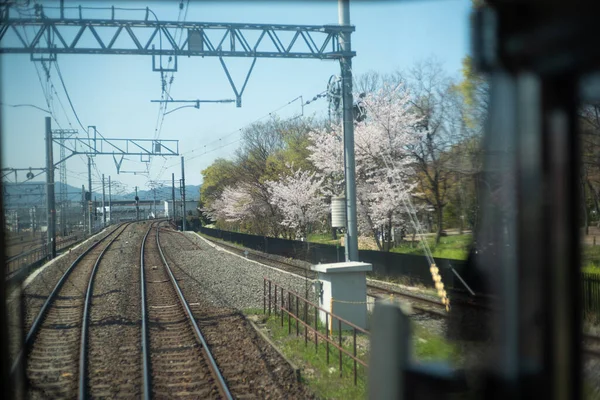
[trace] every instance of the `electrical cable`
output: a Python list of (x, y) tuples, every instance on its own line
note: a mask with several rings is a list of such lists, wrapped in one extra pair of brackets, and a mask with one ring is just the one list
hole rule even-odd
[(60, 80), (66, 96), (75, 117), (80, 126), (83, 130), (85, 132), (89, 135), (89, 134), (86, 128), (84, 128), (83, 124), (82, 124), (76, 111), (69, 95), (58, 64), (57, 60), (54, 60), (55, 66)]

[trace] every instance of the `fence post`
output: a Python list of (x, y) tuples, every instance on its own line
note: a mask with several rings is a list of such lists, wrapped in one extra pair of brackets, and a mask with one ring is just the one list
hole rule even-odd
[(277, 298), (278, 286), (276, 282), (275, 284), (274, 297), (274, 314), (277, 315), (277, 303), (278, 305)]
[(292, 293), (288, 292), (288, 335), (291, 335), (291, 314), (290, 314), (292, 311), (291, 298), (291, 294)]
[(329, 322), (329, 315), (326, 311), (325, 315), (326, 317), (325, 325), (326, 339), (326, 353), (327, 351), (326, 357), (326, 361), (328, 365), (329, 363), (329, 331), (330, 327)]
[(315, 351), (318, 352), (318, 311), (317, 307), (314, 307), (315, 311)]
[(280, 288), (281, 307), (280, 311), (281, 319), (281, 327), (283, 327), (284, 315), (284, 301), (283, 288)]
[(354, 381), (355, 387), (357, 384), (357, 363), (356, 359), (357, 355), (356, 333), (356, 328), (353, 328), (353, 341), (354, 353), (353, 351), (354, 359)]
[(298, 298), (295, 294), (294, 296), (295, 297), (296, 313), (296, 318), (295, 316), (296, 322), (296, 334), (298, 337), (299, 333), (299, 313)]
[(266, 280), (264, 277), (263, 282), (263, 314), (266, 314)]
[(308, 323), (308, 305), (305, 301), (304, 304), (304, 310), (305, 336), (305, 346), (307, 346), (307, 341), (308, 327), (307, 329)]
[(269, 317), (271, 314), (271, 282), (269, 279), (268, 286), (268, 301), (269, 307), (268, 305)]
[(340, 377), (342, 377), (342, 333), (342, 326), (340, 318), (339, 320), (338, 318), (339, 337), (339, 345), (340, 349), (339, 350), (339, 363), (340, 373)]

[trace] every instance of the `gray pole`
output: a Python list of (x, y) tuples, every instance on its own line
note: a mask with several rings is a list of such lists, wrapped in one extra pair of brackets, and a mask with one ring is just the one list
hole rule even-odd
[[(358, 261), (357, 219), (356, 214), (355, 160), (354, 145), (354, 123), (353, 106), (352, 83), (352, 60), (349, 55), (348, 57), (343, 57), (340, 61), (341, 67), (343, 110), (343, 114), (345, 177), (346, 195), (347, 221), (346, 245), (347, 252), (346, 261)], [(350, 25), (350, 15), (349, 0), (338, 0), (339, 25)], [(343, 52), (351, 52), (351, 43), (350, 32), (343, 32), (340, 36), (341, 41), (340, 45)]]
[(90, 197), (87, 203), (88, 215), (88, 227), (89, 233), (91, 236), (92, 232), (92, 207), (91, 209), (92, 203), (92, 189), (91, 168), (91, 157), (88, 156), (88, 189), (90, 196)]
[(50, 259), (56, 258), (55, 224), (56, 222), (55, 197), (54, 176), (53, 150), (52, 143), (51, 120), (50, 116), (45, 118), (46, 136), (46, 159), (47, 163), (46, 167), (47, 191), (47, 230), (48, 252)]
[(181, 159), (182, 177), (182, 190), (183, 188), (182, 195), (182, 204), (183, 210), (182, 227), (182, 231), (186, 231), (186, 214), (185, 193), (185, 179), (184, 162), (184, 158), (182, 155)]
[(175, 184), (174, 173), (172, 173), (172, 214), (173, 221), (174, 225), (176, 223), (175, 218)]
[(82, 185), (82, 198), (81, 203), (83, 211), (83, 230), (85, 236), (87, 217), (86, 210), (85, 191), (85, 187), (86, 186)]
[(139, 221), (139, 207), (138, 188), (136, 185), (135, 190), (135, 194), (136, 208), (136, 220)]
[(106, 227), (106, 217), (105, 198), (105, 177), (103, 173), (102, 176), (102, 205), (103, 213), (102, 211), (103, 219), (103, 228)]
[(109, 223), (112, 224), (112, 207), (111, 188), (111, 178), (109, 175), (108, 179), (108, 183), (109, 199), (108, 205), (109, 213)]

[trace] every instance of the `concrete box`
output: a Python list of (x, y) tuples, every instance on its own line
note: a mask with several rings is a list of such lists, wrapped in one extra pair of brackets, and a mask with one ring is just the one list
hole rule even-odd
[[(319, 306), (324, 309), (329, 311), (343, 319), (354, 324), (363, 329), (367, 329), (367, 303), (366, 280), (366, 272), (372, 271), (372, 265), (367, 263), (357, 262), (339, 262), (341, 263), (322, 264), (314, 265), (310, 268), (318, 273), (317, 278), (321, 285), (321, 294), (319, 298)], [(326, 314), (320, 311), (320, 320), (324, 325), (326, 321)], [(338, 329), (338, 323), (336, 319), (331, 328), (334, 330)], [(342, 329), (347, 329), (350, 327), (342, 323)]]

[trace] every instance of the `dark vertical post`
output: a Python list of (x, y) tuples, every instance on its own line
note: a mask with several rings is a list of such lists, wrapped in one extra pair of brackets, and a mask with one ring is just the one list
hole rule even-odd
[(266, 279), (263, 279), (263, 314), (266, 314)]
[(271, 314), (271, 282), (269, 279), (268, 284), (268, 311), (269, 317)]
[(103, 227), (106, 227), (106, 216), (105, 197), (105, 177), (103, 173), (102, 176), (102, 207), (103, 223)]
[(315, 311), (315, 350), (317, 353), (318, 349), (318, 308), (316, 307), (314, 307)]
[(281, 310), (280, 309), (281, 319), (281, 327), (283, 327), (284, 315), (284, 301), (283, 288), (280, 288)]
[(173, 172), (172, 174), (172, 216), (174, 226), (176, 223), (175, 217), (176, 213), (175, 200), (175, 176)]
[(326, 339), (326, 361), (328, 365), (329, 363), (329, 315), (327, 312), (325, 313), (326, 319), (325, 323)]
[(56, 245), (55, 234), (56, 224), (55, 195), (54, 172), (53, 153), (51, 124), (51, 118), (47, 116), (45, 120), (46, 136), (46, 157), (47, 165), (46, 163), (47, 202), (47, 241), (49, 258), (52, 259), (56, 257)]
[(356, 334), (356, 328), (353, 328), (353, 346), (354, 352), (353, 350), (354, 360), (354, 384), (357, 385), (357, 363), (356, 359), (357, 355)]
[(342, 333), (342, 327), (341, 320), (338, 319), (339, 337), (339, 348), (340, 346), (339, 354), (339, 361), (340, 377), (342, 377)]
[(86, 216), (87, 216), (86, 211), (86, 206), (85, 191), (85, 187), (86, 186), (82, 185), (82, 194), (81, 203), (83, 211), (83, 216), (82, 214), (83, 219), (83, 223), (82, 224), (84, 233), (83, 234), (84, 237), (85, 235), (87, 219)]
[(186, 214), (185, 193), (185, 175), (184, 162), (184, 158), (182, 155), (181, 160), (182, 180), (182, 206), (183, 210), (182, 227), (182, 231), (186, 231)]
[(298, 298), (295, 294), (294, 296), (295, 298), (296, 314), (295, 312), (296, 320), (296, 334), (298, 337), (299, 333), (299, 311)]
[(292, 312), (291, 299), (291, 294), (292, 293), (288, 292), (288, 335), (292, 334), (291, 333), (291, 317), (290, 313)]
[(91, 211), (92, 191), (91, 167), (91, 157), (88, 156), (88, 185), (89, 199), (87, 200), (88, 218), (88, 232), (91, 236), (92, 232), (92, 215)]
[(108, 205), (109, 215), (109, 223), (113, 224), (112, 223), (112, 206), (111, 187), (111, 178), (109, 175), (108, 179), (108, 183), (109, 199)]
[(135, 196), (136, 214), (136, 221), (139, 221), (139, 201), (138, 192), (138, 188), (136, 185), (135, 190)]
[(277, 303), (278, 305), (277, 298), (278, 288), (277, 284), (275, 284), (274, 293), (274, 314), (277, 315)]
[(305, 302), (303, 302), (304, 308), (304, 318), (303, 320), (305, 324), (304, 326), (305, 328), (305, 346), (307, 345), (308, 323), (308, 304)]

